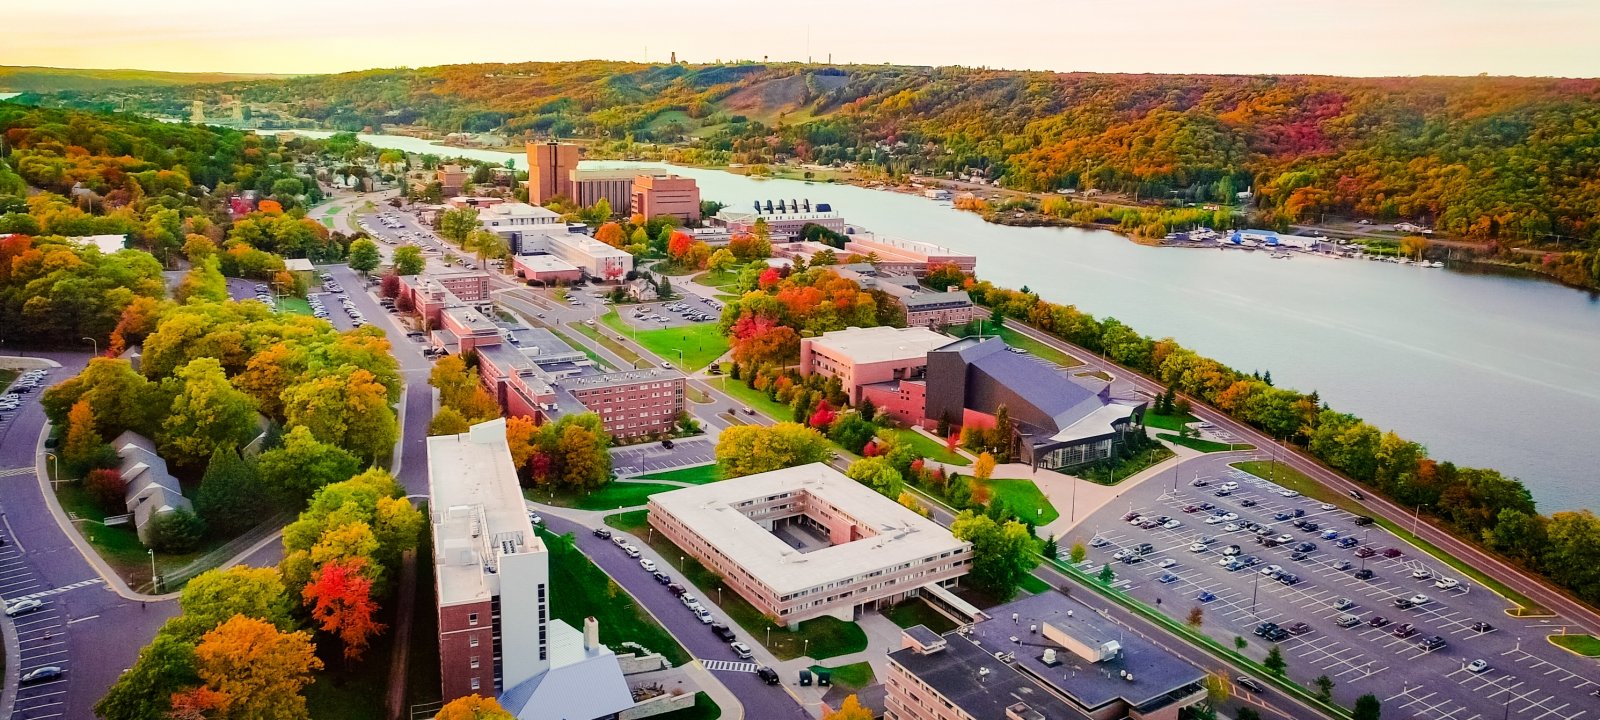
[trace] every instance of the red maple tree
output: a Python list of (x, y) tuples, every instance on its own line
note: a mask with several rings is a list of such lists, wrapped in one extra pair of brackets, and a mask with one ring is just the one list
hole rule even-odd
[(303, 599), (312, 609), (312, 617), (323, 631), (335, 634), (344, 645), (344, 657), (348, 660), (358, 660), (373, 636), (384, 630), (384, 625), (374, 619), (378, 604), (372, 599), (372, 582), (362, 572), (367, 560), (359, 556), (331, 561), (318, 570), (302, 591)]

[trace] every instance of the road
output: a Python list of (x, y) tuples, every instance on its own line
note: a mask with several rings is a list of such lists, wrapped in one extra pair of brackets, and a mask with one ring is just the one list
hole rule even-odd
[[(1559, 613), (1585, 632), (1600, 634), (1600, 614), (1539, 580), (1436, 527), (1425, 520), (1418, 525), (1418, 535), (1424, 540), (1530, 598), (1545, 608)], [(1359, 490), (1367, 497), (1360, 503), (1373, 515), (1381, 516), (1399, 525), (1409, 527), (1412, 523), (1413, 511), (1382, 498), (1332, 470), (1295, 448), (1279, 445), (1275, 440), (1215, 409), (1193, 400), (1192, 414), (1243, 441), (1263, 448), (1278, 446), (1276, 454), (1280, 461), (1344, 495)], [(1140, 391), (1153, 397), (1165, 391), (1164, 385), (1104, 360), (1094, 353), (1014, 320), (1007, 320), (1007, 325), (1018, 332), (1052, 346), (1084, 361), (1089, 368), (1105, 371), (1129, 382)]]
[[(0, 434), (0, 523), (8, 543), (0, 549), (0, 594), (9, 602), (31, 597), (44, 601), (42, 609), (15, 618), (21, 668), (7, 668), (8, 682), (22, 672), (50, 664), (68, 671), (62, 680), (19, 689), (11, 717), (15, 720), (93, 717), (92, 708), (164, 622), (178, 611), (174, 601), (142, 603), (125, 599), (107, 587), (94, 567), (82, 556), (49, 510), (35, 471), (45, 416), (38, 402), (43, 386), (26, 400)], [(45, 383), (54, 384), (76, 375), (90, 359), (87, 352), (27, 352), (28, 356), (47, 357), (63, 365), (51, 370)]]
[[(638, 561), (625, 555), (609, 541), (594, 536), (589, 528), (567, 519), (547, 514), (544, 521), (552, 531), (562, 534), (572, 533), (580, 549), (653, 615), (684, 647), (696, 659), (707, 660), (739, 661), (727, 644), (713, 635), (707, 626), (700, 623), (665, 586), (657, 582), (639, 566)], [(781, 686), (767, 686), (753, 672), (714, 670), (716, 678), (738, 697), (745, 710), (745, 717), (754, 720), (809, 720), (812, 716)], [(743, 640), (754, 647), (754, 639), (747, 636), (736, 624), (730, 623)], [(658, 564), (671, 574), (672, 560), (656, 557)], [(637, 546), (648, 553), (649, 546), (641, 542)]]

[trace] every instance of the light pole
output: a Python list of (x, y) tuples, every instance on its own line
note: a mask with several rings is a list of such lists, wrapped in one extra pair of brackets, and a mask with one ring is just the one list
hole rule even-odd
[(770, 635), (772, 628), (770, 624), (766, 629), (766, 644), (770, 649), (771, 642)]
[(148, 553), (150, 558), (151, 566), (152, 580), (151, 578), (152, 590), (155, 592), (159, 592), (159, 585), (156, 567), (156, 562), (154, 550), (149, 548)]
[(49, 452), (45, 452), (44, 455), (53, 461), (54, 471), (52, 478), (52, 490), (58, 490), (60, 478), (59, 477), (59, 458), (54, 454)]
[(684, 572), (685, 557), (680, 554), (680, 573)]
[(1411, 530), (1414, 539), (1417, 539), (1417, 532), (1419, 524), (1420, 512), (1420, 507), (1428, 504), (1424, 503), (1419, 503), (1414, 510), (1413, 522), (1413, 526)]
[(97, 356), (99, 355), (98, 350), (98, 344), (96, 339), (89, 337), (85, 337), (81, 339), (83, 340), (91, 342), (94, 350), (94, 355)]

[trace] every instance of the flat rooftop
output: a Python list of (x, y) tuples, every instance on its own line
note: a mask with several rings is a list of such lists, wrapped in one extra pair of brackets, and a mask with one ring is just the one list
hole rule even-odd
[[(947, 646), (933, 653), (922, 654), (909, 647), (890, 653), (888, 657), (971, 716), (977, 718), (1007, 718), (1006, 708), (1021, 702), (1050, 720), (1088, 720), (1087, 713), (1054, 695), (1027, 676), (995, 658), (990, 651), (959, 635), (946, 635)], [(927, 628), (918, 625), (914, 630)]]
[(485, 207), (480, 209), (480, 220), (491, 220), (513, 218), (547, 218), (553, 221), (560, 218), (560, 214), (546, 208), (525, 203), (517, 202), (507, 202)]
[(551, 272), (574, 271), (580, 268), (553, 255), (545, 254), (531, 255), (517, 256), (514, 260), (516, 264), (521, 265), (535, 272)]
[(598, 388), (623, 386), (646, 382), (663, 382), (685, 378), (683, 373), (675, 369), (659, 368), (645, 368), (565, 378), (557, 381), (559, 385), (574, 391)]
[(473, 425), (466, 433), (427, 438), (428, 481), (437, 589), (441, 606), (482, 600), (498, 594), (498, 565), (501, 556), (546, 551), (528, 519), (517, 474), (510, 455), (503, 418)]
[(847, 356), (856, 364), (884, 362), (925, 358), (929, 351), (949, 345), (953, 338), (923, 327), (896, 328), (885, 326), (862, 328), (851, 327), (843, 330), (828, 332), (812, 340), (813, 347), (827, 349), (836, 354)]
[[(651, 508), (669, 514), (757, 580), (781, 596), (839, 580), (966, 548), (968, 544), (955, 538), (947, 529), (917, 514), (820, 462), (656, 494), (650, 498)], [(844, 511), (856, 524), (873, 529), (875, 534), (853, 541), (806, 553), (798, 552), (738, 509), (783, 494), (809, 494)]]
[[(988, 610), (992, 618), (975, 624), (970, 638), (991, 656), (996, 652), (1015, 652), (1014, 662), (1023, 672), (1034, 675), (1087, 708), (1096, 708), (1119, 698), (1136, 708), (1156, 703), (1172, 694), (1189, 695), (1206, 674), (1198, 668), (1061, 594), (1049, 592), (1017, 600)], [(1030, 635), (1029, 626), (1043, 627), (1047, 624), (1093, 648), (1112, 641), (1120, 645), (1121, 653), (1115, 658), (1093, 663), (1045, 638), (1042, 634)], [(1057, 648), (1058, 665), (1048, 667), (1041, 658), (1044, 647)], [(1124, 669), (1136, 678), (1131, 683), (1118, 675)], [(1017, 613), (1016, 625), (1010, 618)]]
[(495, 323), (476, 310), (468, 307), (462, 306), (458, 307), (447, 307), (442, 312), (460, 325), (469, 329), (476, 333), (483, 332), (497, 331), (498, 327)]

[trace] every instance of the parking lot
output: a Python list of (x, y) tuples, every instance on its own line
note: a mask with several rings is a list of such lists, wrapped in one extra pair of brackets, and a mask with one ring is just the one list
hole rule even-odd
[(626, 325), (642, 330), (679, 327), (718, 321), (721, 316), (721, 303), (687, 294), (682, 299), (664, 303), (649, 303), (627, 306), (619, 306), (618, 313)]
[(59, 668), (64, 672), (61, 676), (23, 684), (19, 690), (14, 711), (17, 718), (50, 718), (62, 716), (66, 700), (66, 681), (64, 673), (71, 670), (68, 654), (67, 622), (54, 598), (55, 594), (24, 561), (14, 542), (8, 539), (6, 545), (0, 548), (0, 597), (6, 598), (7, 613), (12, 615), (20, 649), (21, 667), (13, 671), (23, 678), (42, 668)]
[(651, 443), (615, 448), (611, 450), (613, 466), (620, 476), (629, 476), (669, 470), (714, 462), (714, 444), (707, 438), (692, 438), (674, 441), (674, 447), (669, 450), (656, 443)]
[(37, 400), (43, 389), (51, 384), (48, 369), (39, 368), (26, 370), (20, 373), (10, 386), (3, 389), (4, 394), (0, 396), (0, 438), (9, 427), (9, 425), (24, 403)]
[(409, 213), (386, 208), (382, 212), (365, 214), (357, 217), (358, 226), (378, 241), (381, 254), (387, 262), (395, 248), (408, 244), (419, 246), (430, 268), (435, 270), (444, 269), (463, 263), (470, 263), (471, 259), (465, 256), (440, 238), (435, 232)]
[[(1317, 676), (1326, 675), (1335, 682), (1334, 699), (1348, 707), (1362, 694), (1373, 693), (1383, 701), (1385, 716), (1466, 720), (1503, 715), (1544, 720), (1569, 720), (1600, 715), (1600, 664), (1566, 654), (1543, 639), (1559, 627), (1559, 620), (1511, 619), (1504, 599), (1459, 578), (1442, 564), (1374, 525), (1361, 526), (1351, 513), (1301, 497), (1248, 473), (1224, 466), (1195, 480), (1206, 485), (1146, 483), (1128, 492), (1129, 504), (1114, 503), (1090, 518), (1080, 539), (1093, 545), (1083, 567), (1093, 573), (1109, 562), (1122, 589), (1182, 621), (1194, 606), (1202, 608), (1202, 629), (1226, 644), (1241, 636), (1251, 644), (1246, 653), (1260, 660), (1272, 644), (1280, 645), (1291, 678), (1309, 687)], [(1145, 519), (1167, 517), (1165, 524), (1146, 529), (1123, 519), (1135, 514)], [(1148, 542), (1151, 551), (1132, 562), (1121, 562), (1115, 553), (1131, 554)], [(1417, 601), (1413, 607), (1396, 605), (1400, 598)], [(1239, 486), (1219, 496), (1225, 482)]]

